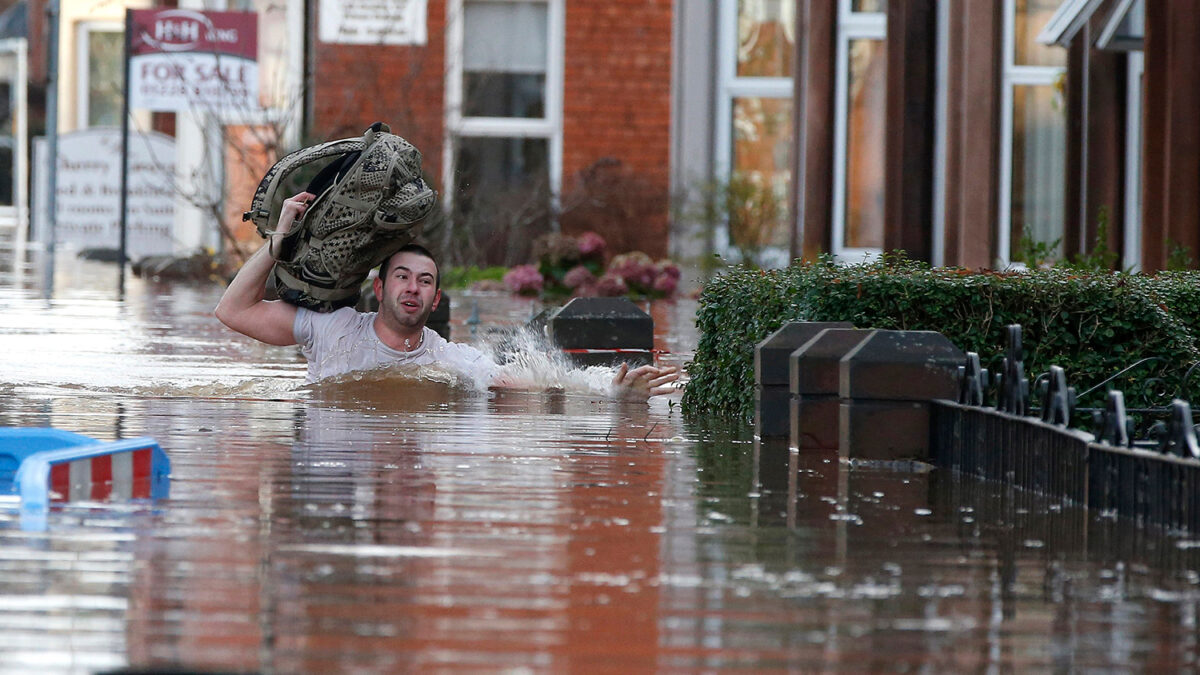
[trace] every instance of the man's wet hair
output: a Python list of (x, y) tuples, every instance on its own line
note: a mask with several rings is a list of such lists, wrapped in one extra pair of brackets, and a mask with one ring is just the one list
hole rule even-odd
[(385, 286), (390, 263), (396, 256), (402, 253), (412, 253), (431, 260), (435, 266), (435, 290), (440, 289), (440, 267), (434, 255), (424, 246), (415, 243), (411, 243), (406, 245), (384, 260), (380, 265), (378, 269), (378, 277)]

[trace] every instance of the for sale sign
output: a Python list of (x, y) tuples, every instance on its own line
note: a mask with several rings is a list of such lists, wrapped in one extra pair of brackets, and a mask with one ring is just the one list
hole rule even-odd
[(129, 10), (130, 108), (157, 111), (214, 110), (258, 110), (257, 15), (250, 12), (202, 12), (184, 9)]

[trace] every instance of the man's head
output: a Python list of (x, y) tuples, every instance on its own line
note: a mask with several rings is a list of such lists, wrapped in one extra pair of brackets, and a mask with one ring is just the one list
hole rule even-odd
[(373, 287), (380, 305), (378, 317), (389, 328), (402, 333), (423, 327), (428, 317), (440, 300), (440, 274), (436, 262), (428, 250), (418, 245), (409, 245), (399, 250), (382, 263)]
[(409, 253), (426, 258), (433, 263), (435, 272), (435, 289), (440, 291), (440, 270), (432, 253), (425, 247), (415, 243), (411, 243), (401, 248), (394, 254), (385, 259), (380, 265), (378, 269), (378, 278), (383, 280), (386, 285), (386, 278), (393, 266), (393, 262), (402, 254)]

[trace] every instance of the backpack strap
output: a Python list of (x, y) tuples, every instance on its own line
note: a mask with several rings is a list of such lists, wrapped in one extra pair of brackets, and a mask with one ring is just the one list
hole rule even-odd
[[(414, 223), (388, 219), (388, 214), (381, 210), (375, 213), (373, 218), (376, 229), (381, 231), (392, 232), (408, 229), (413, 227)], [(398, 210), (414, 204), (428, 203), (432, 204), (436, 199), (435, 193), (427, 189), (395, 208)]]
[[(364, 137), (331, 141), (294, 151), (281, 159), (266, 173), (255, 191), (250, 210), (243, 213), (242, 221), (253, 220), (260, 235), (265, 237), (274, 232), (278, 221), (279, 213), (272, 208), (276, 192), (285, 180), (299, 169), (312, 162), (332, 156), (363, 150), (366, 146)], [(375, 135), (370, 133), (371, 139)]]
[(301, 292), (309, 297), (325, 303), (334, 303), (358, 295), (362, 283), (358, 281), (340, 286), (335, 283), (328, 286), (320, 285), (300, 279), (282, 267), (276, 266), (272, 272), (283, 282), (285, 287), (292, 290)]

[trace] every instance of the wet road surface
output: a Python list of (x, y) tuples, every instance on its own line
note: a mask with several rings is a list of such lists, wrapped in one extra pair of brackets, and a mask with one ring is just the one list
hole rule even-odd
[[(111, 265), (61, 259), (52, 297), (43, 297), (36, 269), (0, 271), (0, 426), (54, 426), (106, 439), (152, 435), (173, 458), (170, 497), (157, 503), (75, 503), (52, 512), (46, 532), (23, 532), (11, 503), (0, 504), (0, 672), (96, 672), (123, 666), (276, 673), (488, 671), (527, 672), (1174, 672), (1200, 669), (1200, 541), (1135, 526), (1024, 493), (935, 471), (850, 468), (823, 454), (793, 454), (783, 445), (756, 442), (749, 430), (681, 417), (675, 395), (643, 405), (610, 401), (588, 390), (476, 392), (393, 376), (303, 388), (303, 362), (294, 348), (263, 347), (226, 330), (210, 316), (221, 287), (129, 281), (122, 299)], [(471, 342), (491, 328), (520, 325), (537, 309), (530, 301), (460, 293), (455, 296), (453, 338)], [(694, 302), (655, 303), (657, 345), (682, 362), (694, 346)], [(475, 305), (482, 311), (475, 337), (464, 321)]]

